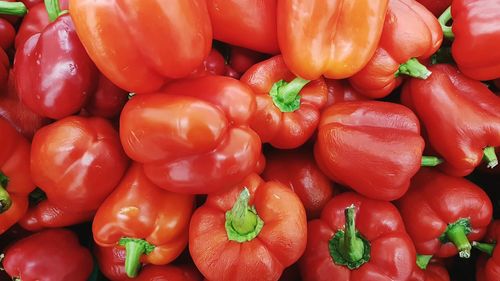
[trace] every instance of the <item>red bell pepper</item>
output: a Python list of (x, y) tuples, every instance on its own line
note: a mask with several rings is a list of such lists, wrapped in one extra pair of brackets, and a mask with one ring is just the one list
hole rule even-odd
[[(445, 37), (454, 38), (451, 51), (454, 59), (461, 72), (470, 77), (476, 80), (489, 80), (500, 78), (500, 52), (497, 51), (500, 47), (500, 0), (494, 0), (486, 1), (478, 0), (453, 0), (449, 8), (440, 16), (439, 20), (442, 26)], [(446, 26), (446, 23), (453, 17), (453, 23), (452, 27)]]
[(47, 199), (30, 209), (27, 215), (23, 218), (22, 225), (31, 230), (39, 229), (43, 227), (59, 227), (79, 223), (87, 220), (119, 183), (128, 165), (128, 161), (122, 149), (117, 132), (106, 119), (98, 118), (87, 118), (76, 116), (71, 116), (46, 126), (36, 132), (32, 142), (31, 161), (31, 170), (34, 183), (46, 193)]
[(98, 79), (97, 89), (91, 95), (88, 102), (85, 106), (85, 110), (95, 117), (111, 118), (115, 117), (119, 115), (127, 100), (127, 96), (128, 92), (119, 88), (110, 81), (105, 76), (101, 74)]
[(277, 0), (264, 1), (242, 0), (206, 0), (212, 25), (214, 39), (234, 45), (265, 53), (274, 54), (279, 53), (276, 24), (276, 8)]
[(496, 250), (497, 246), (496, 245), (500, 239), (500, 220), (495, 220), (497, 221), (492, 222), (489, 227), (483, 243), (473, 242), (473, 247), (485, 253), (487, 255), (482, 255), (478, 262), (477, 270), (476, 274), (481, 276), (478, 276), (477, 280), (484, 281), (496, 281), (500, 279), (500, 251)]
[(27, 12), (26, 6), (21, 2), (19, 2), (15, 0), (1, 0), (0, 3), (0, 18), (2, 18), (8, 20), (11, 24), (16, 25), (20, 17), (26, 14)]
[(161, 93), (134, 96), (125, 106), (120, 117), (120, 135), (125, 152), (134, 160), (144, 164), (145, 173), (154, 183), (162, 188), (175, 192), (188, 193), (213, 193), (235, 185), (255, 170), (261, 151), (261, 142), (257, 134), (247, 126), (255, 110), (255, 99), (251, 89), (246, 85), (232, 78), (220, 76), (205, 76), (200, 78), (180, 80), (167, 85)]
[(410, 179), (420, 169), (421, 165), (432, 166), (440, 163), (436, 157), (423, 157), (424, 141), (420, 134), (420, 129), (418, 120), (411, 110), (401, 105), (392, 103), (376, 101), (355, 101), (332, 105), (323, 112), (318, 129), (318, 134), (314, 151), (316, 161), (325, 174), (335, 181), (351, 188), (363, 195), (371, 198), (390, 201), (401, 197), (408, 190), (410, 183)]
[(9, 73), (10, 64), (9, 59), (7, 55), (4, 50), (0, 48), (0, 93), (4, 91), (5, 91), (7, 84)]
[(5, 50), (9, 49), (13, 44), (16, 33), (15, 29), (14, 28), (11, 23), (6, 20), (2, 18), (0, 18), (0, 48), (4, 49)]
[(54, 119), (60, 119), (78, 112), (84, 105), (90, 94), (96, 88), (98, 71), (80, 42), (76, 33), (70, 16), (66, 14), (58, 16), (60, 12), (57, 0), (53, 0), (47, 10), (52, 21), (41, 33), (33, 35), (20, 46), (16, 54), (14, 68), (17, 89), (20, 99), (32, 110), (40, 115)]
[(334, 191), (334, 184), (329, 179), (318, 167), (314, 159), (311, 149), (307, 148), (303, 148), (295, 150), (276, 150), (266, 153), (266, 167), (262, 174), (262, 178), (267, 181), (274, 180), (288, 186), (297, 194), (304, 206), (307, 214), (308, 219), (318, 218), (322, 210), (328, 201), (332, 198)]
[(78, 35), (90, 56), (104, 75), (119, 87), (132, 92), (139, 93), (152, 92), (159, 89), (169, 78), (179, 78), (187, 76), (201, 64), (210, 51), (212, 40), (212, 30), (205, 0), (195, 0), (191, 1), (179, 0), (164, 1), (158, 0), (125, 2), (116, 0), (70, 0), (70, 14), (74, 21)]
[(27, 8), (31, 10), (31, 8), (37, 5), (38, 4), (43, 3), (43, 0), (19, 0), (19, 2), (23, 2)]
[(404, 224), (398, 211), (391, 203), (367, 198), (352, 192), (348, 192), (333, 197), (323, 210), (321, 218), (308, 222), (308, 239), (306, 251), (299, 264), (303, 281), (343, 280), (407, 280), (410, 276), (415, 265), (416, 257), (415, 249), (411, 240), (405, 230)]
[(446, 268), (442, 265), (436, 262), (431, 261), (432, 256), (424, 255), (417, 255), (417, 265), (408, 281), (450, 281), (449, 273)]
[(333, 104), (342, 102), (353, 101), (367, 100), (368, 98), (360, 93), (356, 90), (349, 84), (347, 80), (343, 80), (325, 79), (328, 89), (328, 96), (326, 106), (327, 108)]
[(283, 57), (290, 70), (296, 75), (305, 79), (312, 80), (317, 79), (322, 75), (328, 78), (340, 79), (352, 76), (366, 65), (376, 50), (381, 34), (389, 0), (368, 0), (336, 1), (320, 0), (316, 1), (304, 0), (278, 0), (277, 15), (278, 40)]
[(30, 157), (30, 143), (21, 135), (4, 119), (0, 117), (0, 132), (2, 132), (2, 144), (0, 147), (0, 234), (4, 232), (18, 221), (26, 212), (28, 208), (28, 194), (36, 188), (31, 179), (30, 166), (29, 167)]
[(471, 245), (469, 241), (477, 240), (482, 238), (492, 217), (492, 204), (486, 193), (482, 189), (463, 178), (452, 177), (433, 170), (423, 168), (412, 179), (410, 189), (397, 203), (408, 232), (415, 244), (418, 254), (431, 255), (438, 257), (447, 257), (454, 256), (458, 252), (460, 257), (466, 258), (470, 256)]
[(452, 2), (452, 0), (416, 0), (425, 7), (437, 17), (441, 15), (450, 5)]
[(282, 56), (276, 56), (253, 66), (239, 79), (250, 86), (254, 90), (257, 108), (250, 125), (259, 135), (263, 143), (269, 143), (274, 147), (286, 149), (296, 148), (302, 145), (312, 136), (316, 129), (320, 118), (320, 114), (327, 100), (327, 87), (323, 78), (312, 81), (305, 80), (294, 75), (285, 64)]
[[(266, 59), (266, 55), (249, 49), (233, 46), (232, 46), (230, 50), (229, 59), (228, 64), (237, 72), (241, 75), (254, 65)], [(271, 2), (273, 1), (268, 1)]]
[(140, 259), (144, 262), (159, 265), (167, 264), (176, 258), (187, 245), (188, 237), (188, 225), (194, 205), (194, 197), (190, 195), (172, 193), (157, 187), (145, 176), (142, 167), (138, 164), (133, 164), (117, 188), (102, 204), (95, 215), (92, 228), (94, 239), (99, 246), (112, 247), (116, 245), (124, 246), (126, 250), (125, 271), (130, 278), (137, 276), (140, 266)]
[(78, 241), (78, 237), (71, 231), (63, 229), (53, 229), (36, 233), (17, 242), (7, 249), (3, 263), (3, 267), (6, 271), (14, 280), (33, 281), (37, 280), (42, 281), (85, 281), (91, 274), (93, 267), (93, 261), (89, 250), (81, 246)]
[(361, 93), (371, 98), (381, 98), (386, 96), (402, 83), (404, 74), (421, 79), (425, 79), (432, 74), (419, 60), (428, 58), (438, 50), (443, 40), (443, 34), (439, 23), (432, 13), (415, 0), (390, 0), (387, 14), (379, 45), (374, 54), (366, 66), (349, 79), (350, 83)]
[(305, 210), (297, 195), (284, 185), (277, 182), (264, 182), (257, 174), (251, 174), (243, 181), (227, 191), (213, 195), (209, 195), (205, 204), (197, 209), (192, 217), (189, 232), (189, 250), (194, 262), (203, 275), (209, 280), (273, 280), (277, 281), (285, 268), (293, 264), (303, 253), (306, 245), (307, 235), (306, 229), (307, 225)]
[(93, 247), (93, 253), (99, 266), (99, 268), (103, 275), (110, 280), (117, 281), (126, 281), (131, 279), (126, 275), (125, 266), (125, 259), (126, 253), (124, 248), (119, 246), (109, 247), (104, 247), (94, 244)]
[(212, 48), (212, 49), (208, 56), (204, 60), (202, 64), (189, 75), (189, 77), (197, 77), (207, 75), (224, 75), (226, 71), (226, 67), (224, 58), (216, 49)]
[(500, 99), (496, 96), (482, 83), (471, 79), (460, 73), (457, 69), (449, 65), (440, 64), (431, 66), (429, 70), (433, 72), (432, 76), (425, 80), (417, 79), (410, 79), (405, 85), (402, 92), (402, 103), (411, 108), (417, 114), (424, 126), (428, 136), (429, 142), (433, 149), (443, 157), (445, 161), (440, 167), (445, 172), (454, 176), (465, 176), (471, 173), (481, 162), (484, 154), (490, 168), (496, 166), (498, 161), (494, 152), (494, 146), (500, 146)]

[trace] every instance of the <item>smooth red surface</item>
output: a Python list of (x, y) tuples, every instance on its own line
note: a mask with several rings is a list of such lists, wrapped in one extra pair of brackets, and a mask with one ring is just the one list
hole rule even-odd
[(97, 89), (90, 97), (88, 102), (85, 107), (85, 108), (91, 115), (96, 117), (111, 118), (115, 117), (119, 115), (127, 100), (128, 92), (124, 90), (119, 88), (103, 75), (101, 74), (98, 79)]
[(451, 5), (452, 1), (453, 0), (417, 0), (418, 2), (424, 6), (437, 17), (438, 17)]
[(0, 48), (6, 50), (12, 46), (13, 45), (16, 32), (14, 28), (10, 22), (5, 19), (1, 18), (0, 19)]
[(229, 64), (234, 70), (240, 74), (242, 74), (255, 64), (263, 60), (267, 57), (266, 55), (249, 49), (233, 46), (232, 46), (230, 50), (229, 59)]
[(226, 66), (224, 57), (216, 49), (212, 48), (212, 49), (206, 58), (204, 59), (202, 64), (189, 75), (189, 77), (197, 77), (207, 75), (224, 75), (226, 71)]
[(10, 64), (9, 59), (7, 55), (4, 50), (0, 48), (0, 94), (4, 91), (5, 91), (7, 84), (8, 81)]
[(416, 267), (412, 275), (409, 280), (410, 281), (450, 281), (450, 277), (448, 271), (444, 266), (440, 264), (439, 264), (432, 263), (428, 264), (425, 270), (422, 269), (416, 266)]
[[(494, 248), (492, 256), (490, 257), (484, 254), (479, 258), (477, 268), (476, 266), (477, 274), (477, 281), (494, 281), (499, 280), (500, 276), (500, 250), (496, 249), (499, 247)], [(498, 243), (500, 240), (500, 221), (496, 220), (491, 223), (489, 227), (486, 235), (482, 242), (489, 243)]]
[(348, 80), (343, 80), (325, 79), (326, 84), (328, 89), (328, 96), (327, 100), (326, 107), (329, 107), (330, 105), (342, 102), (356, 101), (369, 99), (353, 88), (348, 82)]

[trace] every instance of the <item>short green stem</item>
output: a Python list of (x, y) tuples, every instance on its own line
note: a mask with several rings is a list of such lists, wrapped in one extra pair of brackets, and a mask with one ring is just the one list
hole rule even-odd
[(428, 267), (427, 266), (432, 258), (432, 255), (423, 255), (417, 254), (416, 261), (417, 266), (423, 270), (424, 270)]
[(0, 214), (5, 212), (6, 211), (11, 207), (12, 203), (10, 196), (7, 190), (6, 190), (9, 180), (7, 176), (1, 172), (0, 173)]
[(44, 0), (44, 1), (49, 18), (51, 22), (55, 21), (58, 17), (62, 15), (67, 13), (69, 11), (64, 10), (62, 11), (60, 7), (59, 0)]
[(484, 149), (484, 157), (483, 155), (484, 161), (488, 162), (487, 163), (487, 167), (492, 169), (498, 165), (498, 159), (495, 152), (495, 148), (490, 146), (489, 146)]
[(231, 210), (226, 212), (226, 221), (225, 226), (227, 234), (229, 240), (241, 243), (249, 241), (255, 238), (259, 234), (263, 227), (264, 223), (262, 219), (258, 215), (254, 207), (249, 205), (250, 194), (247, 188), (244, 188)]
[(475, 248), (489, 255), (490, 256), (492, 256), (494, 250), (496, 245), (494, 244), (482, 243), (474, 241), (472, 245)]
[(149, 254), (154, 250), (155, 246), (150, 244), (146, 241), (142, 239), (124, 237), (119, 240), (119, 245), (125, 246), (126, 251), (125, 266), (125, 270), (128, 277), (132, 278), (136, 277), (139, 271), (141, 265), (140, 261), (140, 257), (144, 254)]
[(272, 87), (269, 93), (275, 105), (283, 112), (292, 112), (300, 108), (300, 92), (306, 84), (310, 82), (310, 80), (306, 80), (299, 77), (297, 77), (290, 82), (288, 82), (281, 80), (275, 83)]
[(452, 18), (451, 11), (451, 7), (452, 6), (448, 7), (438, 19), (439, 22), (443, 31), (443, 34), (445, 38), (452, 39), (454, 38), (454, 33), (453, 35), (452, 27), (447, 25), (447, 24)]
[(24, 16), (28, 11), (25, 5), (21, 2), (12, 2), (0, 1), (0, 14), (5, 15)]
[(433, 156), (422, 156), (421, 162), (421, 166), (426, 167), (433, 167), (438, 165), (444, 162), (443, 161), (441, 158), (440, 158)]
[(403, 74), (406, 75), (416, 78), (422, 79), (426, 79), (433, 73), (430, 71), (422, 64), (416, 58), (412, 58), (400, 65), (397, 72), (395, 74), (396, 78), (397, 77)]
[(470, 258), (471, 246), (466, 234), (470, 233), (470, 226), (468, 221), (465, 223), (461, 223), (464, 221), (460, 221), (449, 225), (446, 231), (446, 236), (457, 248), (459, 252), (459, 256), (462, 258)]

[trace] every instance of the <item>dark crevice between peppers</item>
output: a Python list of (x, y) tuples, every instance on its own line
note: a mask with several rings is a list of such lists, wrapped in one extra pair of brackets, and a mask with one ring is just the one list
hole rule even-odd
[(452, 18), (451, 11), (451, 7), (452, 6), (448, 7), (438, 19), (439, 22), (443, 31), (443, 34), (445, 38), (452, 39), (454, 38), (454, 34), (452, 30), (452, 27), (447, 25), (447, 24)]
[(496, 244), (481, 243), (479, 242), (474, 241), (472, 245), (474, 248), (491, 256), (493, 255), (493, 252), (496, 246)]
[(1, 172), (0, 173), (0, 214), (5, 212), (6, 211), (11, 207), (12, 203), (10, 196), (6, 189), (9, 181), (8, 177), (6, 176)]
[(484, 149), (484, 156), (483, 158), (486, 163), (487, 161), (487, 167), (491, 169), (492, 169), (498, 165), (498, 159), (495, 153), (495, 148), (490, 146)]
[(297, 77), (289, 83), (283, 80), (274, 83), (269, 93), (275, 105), (283, 112), (292, 112), (298, 110), (300, 107), (300, 92), (306, 84), (310, 82), (310, 80), (306, 80), (299, 77)]
[(150, 253), (154, 250), (155, 246), (142, 239), (124, 237), (120, 239), (118, 244), (125, 247), (126, 251), (125, 264), (125, 270), (128, 277), (133, 278), (137, 276), (141, 265), (140, 261), (140, 257), (144, 254), (148, 255)]
[(336, 232), (329, 242), (329, 248), (332, 259), (335, 264), (347, 266), (351, 270), (358, 268), (370, 260), (370, 243), (356, 230), (355, 223), (355, 206), (351, 206), (345, 209), (345, 229)]
[(421, 165), (423, 167), (433, 167), (438, 165), (444, 162), (443, 161), (441, 158), (440, 158), (433, 156), (422, 156)]
[(0, 14), (6, 15), (23, 16), (28, 12), (28, 11), (25, 5), (21, 2), (12, 2), (0, 1)]
[(424, 270), (426, 270), (427, 266), (432, 258), (432, 255), (423, 255), (417, 254), (416, 261), (417, 266), (421, 269)]
[(61, 10), (59, 2), (59, 0), (44, 0), (44, 1), (46, 8), (50, 21), (51, 22), (55, 21), (58, 17), (64, 14), (68, 13), (68, 11), (66, 10)]
[(257, 213), (254, 206), (249, 206), (249, 202), (250, 194), (247, 188), (244, 188), (231, 210), (226, 212), (226, 219), (225, 226), (227, 234), (229, 240), (241, 243), (243, 243), (251, 240), (258, 236), (263, 227), (264, 223)]
[(412, 58), (407, 61), (399, 66), (398, 70), (395, 74), (395, 78), (401, 75), (407, 75), (416, 78), (422, 79), (426, 79), (433, 73), (427, 69), (424, 65), (419, 62), (417, 58)]
[(469, 219), (462, 218), (453, 223), (449, 224), (443, 234), (439, 238), (440, 242), (443, 243), (452, 242), (457, 248), (459, 252), (459, 256), (462, 258), (469, 258), (472, 247), (467, 237), (467, 236), (471, 231), (471, 227)]

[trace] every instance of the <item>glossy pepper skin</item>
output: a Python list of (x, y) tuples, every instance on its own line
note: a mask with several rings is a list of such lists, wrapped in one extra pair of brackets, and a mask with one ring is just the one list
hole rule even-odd
[(277, 0), (266, 1), (246, 0), (206, 0), (212, 26), (214, 39), (234, 45), (265, 53), (274, 54), (279, 53), (279, 49), (277, 37), (276, 18), (277, 9), (276, 11)]
[(425, 269), (419, 268), (417, 267), (413, 272), (413, 273), (410, 278), (409, 281), (450, 281), (450, 277), (448, 272), (446, 268), (442, 265), (436, 264), (430, 263), (432, 264), (427, 265)]
[(412, 239), (419, 254), (430, 255), (437, 257), (450, 257), (459, 253), (460, 257), (469, 258), (471, 246), (469, 241), (479, 240), (485, 235), (487, 227), (492, 217), (492, 204), (486, 193), (479, 187), (463, 178), (454, 177), (423, 167), (412, 179), (411, 186), (409, 190), (397, 203), (408, 232)]
[(92, 227), (94, 239), (99, 246), (112, 247), (118, 245), (125, 247), (126, 251), (126, 259), (125, 264), (126, 272), (129, 277), (137, 276), (140, 266), (140, 258), (143, 262), (159, 265), (167, 264), (176, 258), (187, 245), (189, 220), (194, 206), (194, 196), (190, 195), (173, 193), (162, 189), (156, 186), (145, 176), (141, 166), (135, 162), (130, 168), (116, 189), (102, 204), (95, 215)]
[(104, 75), (100, 74), (98, 79), (98, 83), (95, 92), (90, 95), (88, 102), (85, 106), (85, 110), (93, 116), (96, 117), (101, 117), (110, 119), (119, 115), (125, 104), (127, 100), (128, 92), (124, 90), (119, 88), (115, 85), (108, 79)]
[(489, 225), (488, 231), (484, 239), (484, 242), (480, 243), (474, 242), (473, 245), (475, 248), (480, 250), (485, 253), (479, 257), (476, 269), (476, 279), (479, 281), (497, 281), (500, 277), (500, 250), (497, 250), (498, 241), (500, 241), (500, 221), (496, 220)]
[(320, 114), (327, 100), (327, 88), (323, 78), (312, 81), (308, 81), (294, 75), (287, 67), (281, 54), (259, 63), (247, 70), (240, 80), (250, 86), (255, 94), (255, 98), (257, 106), (256, 111), (251, 120), (250, 126), (257, 132), (263, 143), (269, 143), (276, 148), (287, 149), (297, 148), (306, 142), (316, 130), (320, 118)]
[[(481, 82), (473, 80), (460, 73), (457, 69), (450, 65), (438, 64), (428, 68), (434, 73), (426, 80), (416, 79), (410, 79), (403, 88), (401, 99), (403, 104), (411, 108), (418, 116), (426, 130), (431, 147), (446, 161), (439, 166), (445, 173), (455, 176), (465, 176), (469, 174), (481, 163), (487, 147), (493, 147), (500, 146), (500, 99), (485, 86)], [(496, 166), (493, 158), (489, 163), (490, 167)]]
[(376, 101), (355, 101), (335, 104), (326, 109), (322, 114), (314, 150), (315, 158), (321, 170), (334, 181), (350, 187), (362, 195), (375, 199), (391, 201), (400, 197), (406, 192), (410, 184), (410, 179), (420, 169), (424, 145), (424, 141), (420, 134), (419, 121), (410, 109), (398, 104)]
[(329, 79), (325, 79), (326, 84), (328, 89), (328, 95), (327, 102), (325, 108), (327, 108), (333, 104), (344, 102), (366, 100), (370, 99), (362, 94), (352, 87), (350, 83), (346, 79), (342, 80)]
[[(411, 239), (405, 231), (405, 227), (400, 215), (395, 206), (388, 202), (370, 199), (352, 192), (348, 192), (333, 197), (325, 207), (319, 219), (313, 220), (308, 223), (308, 241), (306, 250), (299, 263), (302, 280), (307, 281), (339, 280), (346, 281), (407, 280), (411, 274), (415, 263), (416, 255)], [(349, 243), (347, 236), (355, 243)]]
[(186, 76), (199, 66), (211, 50), (212, 30), (205, 0), (186, 0), (165, 1), (159, 0), (147, 1), (99, 0), (69, 0), (70, 14), (74, 21), (78, 35), (90, 56), (102, 73), (119, 87), (134, 93), (143, 93), (156, 91), (170, 78), (181, 78)]
[(333, 196), (335, 188), (333, 182), (320, 170), (315, 161), (312, 151), (309, 147), (305, 147), (295, 150), (276, 150), (266, 153), (266, 165), (261, 177), (267, 181), (277, 181), (291, 188), (298, 196), (303, 204), (307, 214), (308, 219), (313, 219), (319, 217), (323, 208)]
[(19, 133), (4, 119), (0, 116), (0, 130), (2, 133), (2, 144), (0, 147), (0, 234), (3, 233), (13, 225), (25, 214), (28, 209), (28, 194), (36, 188), (31, 178), (30, 165), (29, 166), (30, 156), (30, 143)]
[(427, 59), (440, 48), (443, 38), (443, 32), (437, 19), (428, 10), (415, 0), (389, 0), (389, 5), (379, 45), (374, 54), (366, 66), (349, 79), (350, 83), (361, 93), (371, 98), (381, 98), (386, 96), (402, 83), (403, 76), (407, 75), (421, 79), (425, 79), (432, 74), (420, 63), (418, 59)]
[(234, 186), (255, 170), (261, 151), (261, 142), (258, 136), (248, 125), (256, 107), (254, 94), (248, 86), (232, 78), (219, 76), (206, 76), (198, 78), (176, 81), (166, 86), (161, 93), (134, 96), (125, 106), (120, 117), (120, 136), (125, 151), (130, 158), (144, 165), (145, 173), (154, 183), (162, 188), (175, 192), (196, 194), (212, 193)]
[(229, 190), (224, 192), (208, 196), (206, 203), (195, 211), (191, 219), (189, 234), (189, 250), (195, 264), (202, 274), (209, 280), (240, 280), (244, 281), (257, 280), (278, 280), (284, 269), (299, 259), (305, 249), (307, 237), (306, 230), (307, 226), (305, 210), (297, 195), (289, 188), (278, 182), (265, 182), (257, 174), (252, 174)]
[(226, 71), (226, 66), (224, 57), (216, 49), (212, 48), (212, 49), (206, 58), (204, 59), (202, 64), (189, 75), (189, 77), (198, 77), (208, 75), (224, 75)]
[(277, 13), (278, 43), (285, 62), (293, 73), (298, 76), (310, 80), (317, 79), (322, 75), (328, 78), (340, 79), (352, 76), (366, 65), (376, 50), (381, 34), (389, 0), (368, 0), (340, 1), (322, 0), (318, 1), (300, 0), (278, 0)]
[(3, 266), (9, 275), (13, 278), (18, 278), (24, 281), (63, 281), (67, 280), (84, 281), (90, 276), (93, 266), (93, 261), (89, 250), (83, 247), (79, 244), (77, 236), (71, 231), (63, 229), (53, 229), (36, 233), (13, 244), (5, 253), (5, 257), (3, 261)]
[(128, 160), (123, 151), (120, 143), (118, 134), (107, 120), (95, 117), (87, 118), (76, 116), (71, 116), (46, 126), (36, 132), (32, 142), (31, 161), (31, 170), (34, 183), (46, 193), (47, 200), (43, 201), (31, 209), (23, 219), (22, 226), (30, 230), (34, 230), (46, 227), (57, 227), (70, 225), (85, 221), (94, 213), (104, 200), (114, 189), (118, 184), (128, 165)]

